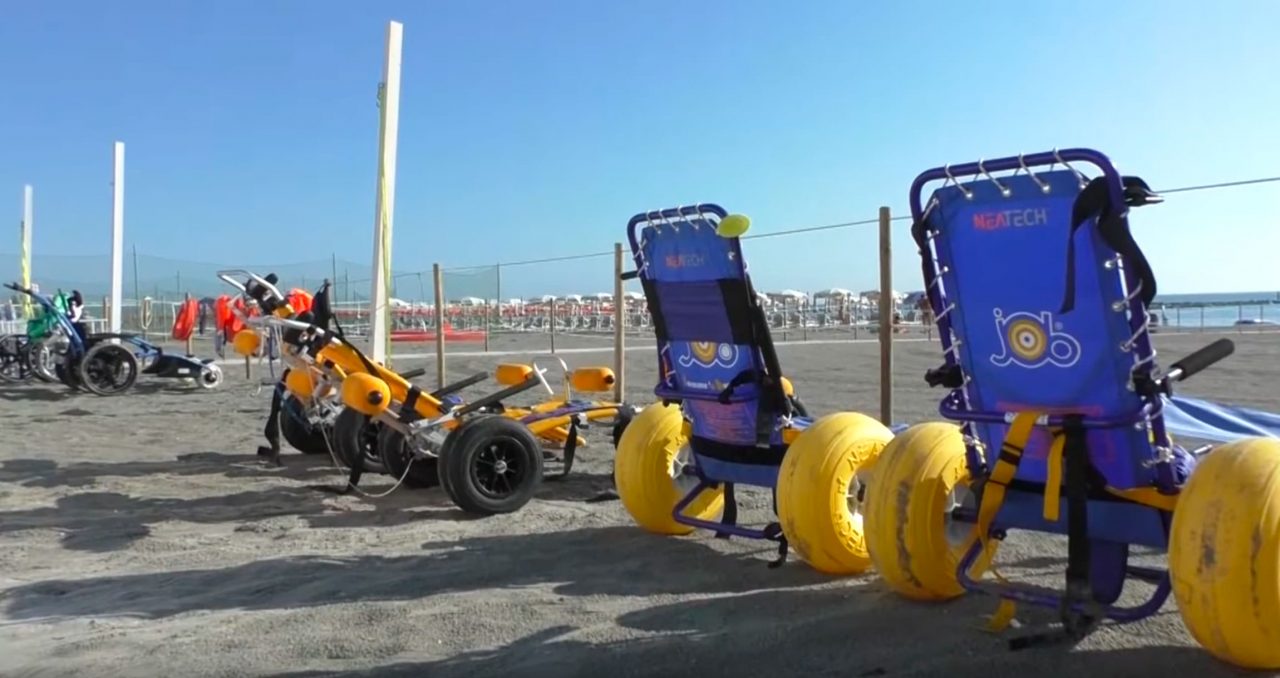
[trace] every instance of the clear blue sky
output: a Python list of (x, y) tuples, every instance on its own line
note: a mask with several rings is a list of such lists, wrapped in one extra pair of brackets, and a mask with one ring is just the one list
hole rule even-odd
[[(36, 185), (36, 253), (105, 255), (109, 247), (111, 144), (127, 143), (126, 242), (145, 255), (221, 263), (276, 263), (370, 259), (377, 143), (376, 95), (388, 19), (405, 23), (394, 268), (406, 271), (609, 250), (636, 211), (678, 204), (716, 202), (752, 216), (756, 232), (874, 217), (882, 203), (903, 214), (911, 178), (936, 164), (1077, 145), (1094, 146), (1159, 188), (1280, 174), (1280, 88), (1275, 83), (1280, 3), (1268, 0), (1211, 3), (1138, 1), (861, 3), (833, 0), (601, 2), (597, 0), (430, 2), (72, 0), (6, 3), (0, 27), (0, 193), (8, 224), (19, 221), (22, 184)], [(1167, 293), (1280, 289), (1275, 264), (1280, 184), (1181, 195), (1135, 214), (1135, 226)], [(870, 289), (876, 282), (873, 227), (746, 243), (758, 287)], [(504, 295), (608, 290), (611, 257), (503, 271)], [(900, 290), (921, 287), (913, 249), (899, 223), (894, 276)], [(0, 252), (16, 252), (16, 237), (5, 236)]]

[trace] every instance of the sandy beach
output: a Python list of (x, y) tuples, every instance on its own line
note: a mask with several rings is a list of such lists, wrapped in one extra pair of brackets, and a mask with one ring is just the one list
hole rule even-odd
[[(769, 570), (773, 544), (712, 538), (707, 532), (681, 538), (655, 536), (634, 527), (618, 501), (589, 501), (613, 486), (607, 429), (594, 428), (570, 479), (545, 483), (534, 501), (514, 515), (474, 520), (451, 506), (440, 489), (401, 489), (380, 498), (324, 492), (345, 482), (327, 459), (287, 449), (278, 468), (256, 458), (271, 391), (227, 365), (227, 382), (215, 392), (145, 377), (129, 396), (113, 398), (71, 393), (59, 385), (0, 386), (0, 675), (7, 676), (537, 676), (986, 676), (999, 669), (1040, 676), (1238, 675), (1195, 646), (1170, 599), (1158, 615), (1137, 624), (1104, 627), (1077, 647), (1009, 652), (1002, 637), (981, 630), (996, 601), (973, 596), (943, 605), (912, 604), (889, 593), (873, 575), (838, 580), (816, 573), (793, 555), (785, 567)], [(1236, 355), (1181, 386), (1185, 394), (1274, 411), (1280, 407), (1280, 335), (1221, 332), (1156, 336), (1164, 365), (1222, 335), (1236, 340)], [(878, 414), (878, 346), (874, 343), (810, 343), (780, 346), (782, 364), (814, 414), (846, 409)], [(896, 345), (894, 420), (911, 423), (935, 418), (939, 392), (924, 385), (923, 371), (939, 362), (936, 342), (914, 341)], [(1016, 532), (1002, 548), (999, 563), (1005, 577), (1060, 587), (1065, 559), (1065, 540)], [(650, 344), (627, 352), (627, 400), (650, 403), (656, 364)], [(448, 375), (455, 379), (523, 356), (450, 357)], [(769, 520), (767, 495), (742, 492), (741, 522)], [(611, 363), (612, 353), (563, 353), (572, 366)], [(422, 384), (434, 386), (434, 358), (397, 359), (397, 368), (432, 367)], [(1018, 619), (1025, 625), (1049, 622), (1055, 614), (1023, 606)], [(387, 476), (366, 476), (360, 489), (375, 495), (392, 487)], [(561, 337), (558, 348), (601, 347), (607, 341)], [(494, 341), (493, 350), (524, 350), (526, 339)], [(431, 345), (397, 345), (396, 351), (429, 352)]]

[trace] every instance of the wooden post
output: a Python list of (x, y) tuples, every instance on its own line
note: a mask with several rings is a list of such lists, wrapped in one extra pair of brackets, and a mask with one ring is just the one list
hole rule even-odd
[(625, 390), (624, 382), (625, 378), (625, 337), (624, 286), (622, 277), (624, 270), (624, 259), (622, 243), (616, 241), (614, 251), (615, 256), (614, 287), (614, 339), (615, 343), (614, 352), (615, 390), (614, 390), (615, 402), (623, 402)]
[(370, 356), (374, 362), (390, 365), (390, 320), (389, 295), (396, 171), (401, 70), (402, 23), (392, 21), (388, 23), (386, 37), (386, 52), (379, 98), (380, 116), (378, 170), (370, 301)]
[(444, 322), (444, 305), (443, 276), (440, 264), (436, 263), (433, 267), (436, 338), (437, 388), (442, 388), (446, 385)]
[[(484, 321), (484, 351), (487, 352), (490, 350), (489, 343), (491, 327), (491, 319), (492, 309), (490, 306), (489, 301), (487, 298), (484, 303), (485, 312)], [(501, 306), (499, 300), (499, 309)]]
[(111, 278), (111, 305), (112, 311), (109, 323), (110, 333), (121, 333), (122, 309), (123, 305), (122, 296), (122, 260), (123, 248), (124, 172), (125, 146), (123, 142), (114, 142), (112, 217)]
[(879, 213), (880, 292), (879, 305), (879, 340), (881, 357), (880, 364), (880, 390), (881, 420), (884, 425), (888, 426), (892, 424), (893, 412), (893, 386), (892, 382), (893, 366), (893, 333), (895, 329), (893, 321), (894, 304), (892, 278), (891, 220), (889, 207), (881, 206)]
[(553, 297), (550, 302), (550, 351), (554, 354), (556, 349), (555, 346), (556, 326), (557, 318), (557, 300)]
[[(32, 270), (32, 238), (33, 216), (33, 187), (25, 184), (23, 194), (23, 215), (20, 234), (20, 261), (21, 285), (25, 288), (31, 288)], [(30, 295), (21, 295), (24, 313), (23, 317), (29, 319), (33, 317), (34, 307)]]

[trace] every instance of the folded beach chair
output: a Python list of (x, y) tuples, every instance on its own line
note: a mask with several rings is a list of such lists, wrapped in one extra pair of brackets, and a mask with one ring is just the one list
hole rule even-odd
[[(1148, 329), (1148, 306), (1157, 291), (1155, 276), (1128, 228), (1129, 209), (1161, 200), (1138, 178), (1120, 176), (1105, 156), (1092, 150), (1068, 150), (934, 169), (919, 175), (911, 188), (913, 235), (921, 253), (924, 280), (946, 360), (927, 375), (928, 384), (949, 389), (940, 413), (961, 425), (925, 422), (903, 432), (884, 450), (868, 493), (868, 542), (874, 565), (891, 588), (914, 599), (947, 599), (974, 590), (1004, 598), (992, 622), (998, 629), (1013, 615), (1013, 601), (1056, 608), (1063, 628), (1016, 638), (1012, 647), (1082, 638), (1102, 620), (1134, 621), (1156, 613), (1172, 589), (1187, 627), (1203, 646), (1222, 659), (1253, 668), (1280, 666), (1280, 439), (1242, 438), (1214, 449), (1184, 450), (1169, 439), (1162, 412), (1173, 384), (1230, 355), (1234, 346), (1223, 338), (1160, 371)], [(988, 577), (998, 541), (1014, 528), (1067, 535), (1066, 589), (1055, 592)], [(1169, 571), (1129, 564), (1130, 545), (1168, 549)], [(1127, 580), (1145, 581), (1153, 588), (1143, 603), (1122, 606), (1119, 599)], [(944, 182), (922, 203), (926, 184)], [(1091, 164), (1098, 176), (1089, 179), (1080, 170)]]
[[(860, 492), (865, 474), (893, 433), (877, 420), (857, 413), (840, 413), (814, 420), (807, 416), (782, 372), (763, 311), (749, 279), (738, 236), (721, 236), (716, 229), (728, 215), (717, 205), (703, 205), (639, 214), (628, 223), (628, 237), (640, 280), (647, 300), (657, 344), (659, 379), (654, 392), (661, 400), (637, 415), (619, 442), (614, 474), (620, 499), (634, 520), (646, 530), (664, 534), (688, 534), (696, 528), (711, 529), (724, 538), (731, 535), (778, 541), (780, 565), (790, 544), (813, 568), (835, 574), (862, 573), (870, 563), (861, 537)], [(737, 525), (735, 485), (771, 488), (778, 521), (757, 529)]]

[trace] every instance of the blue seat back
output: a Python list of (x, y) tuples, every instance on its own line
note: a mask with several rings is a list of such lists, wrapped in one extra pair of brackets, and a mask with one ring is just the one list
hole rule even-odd
[[(1137, 364), (1151, 364), (1148, 341), (1135, 345), (1125, 278), (1114, 262), (1116, 254), (1100, 235), (1092, 218), (1073, 231), (1073, 209), (1082, 190), (1082, 179), (1074, 170), (1062, 169), (947, 184), (933, 192), (922, 223), (932, 241), (933, 253), (925, 253), (926, 283), (934, 277), (931, 299), (941, 332), (949, 338), (949, 363), (958, 363), (970, 382), (961, 389), (969, 411), (988, 414), (1039, 411), (1054, 415), (1084, 415), (1090, 424), (1087, 440), (1093, 464), (1113, 487), (1127, 488), (1150, 483), (1152, 475), (1145, 463), (1155, 456), (1147, 431), (1132, 425), (1141, 419), (1145, 400), (1132, 390), (1131, 374)], [(1017, 478), (1044, 483), (1050, 433), (1039, 427), (1024, 454)], [(992, 462), (1009, 427), (989, 420), (971, 428)], [(1063, 313), (1068, 264), (1068, 243), (1074, 241), (1074, 307)]]
[[(751, 285), (738, 238), (723, 238), (716, 233), (717, 222), (727, 214), (714, 204), (634, 216), (628, 228), (632, 252), (654, 324), (659, 362), (659, 380), (654, 392), (660, 398), (682, 401), (695, 437), (731, 446), (755, 446), (761, 422), (771, 428), (770, 443), (782, 443), (776, 424), (777, 412), (760, 408), (762, 395), (774, 403), (750, 375), (775, 374), (776, 356), (754, 291)], [(726, 399), (724, 394), (731, 384), (733, 389)]]

